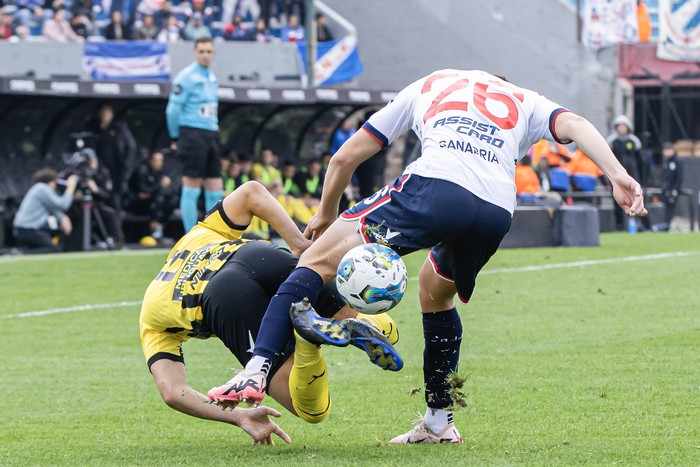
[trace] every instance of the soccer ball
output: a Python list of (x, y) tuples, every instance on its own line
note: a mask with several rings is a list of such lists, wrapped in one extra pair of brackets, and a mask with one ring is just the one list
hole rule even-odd
[(385, 312), (396, 306), (402, 298), (405, 292), (407, 284), (407, 271), (404, 263), (399, 255), (389, 247), (374, 243), (357, 246), (347, 252), (340, 262), (337, 271), (336, 282), (337, 288), (343, 300), (354, 310), (367, 314), (377, 314)]

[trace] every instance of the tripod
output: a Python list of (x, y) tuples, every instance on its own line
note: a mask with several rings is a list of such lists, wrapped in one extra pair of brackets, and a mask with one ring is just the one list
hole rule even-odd
[(93, 232), (92, 231), (92, 216), (94, 215), (99, 232), (104, 239), (109, 249), (115, 249), (115, 241), (109, 234), (100, 211), (93, 202), (92, 194), (88, 189), (85, 193), (80, 202), (80, 205), (82, 213), (82, 220), (83, 224), (82, 229), (82, 241), (83, 251), (90, 251), (92, 247)]

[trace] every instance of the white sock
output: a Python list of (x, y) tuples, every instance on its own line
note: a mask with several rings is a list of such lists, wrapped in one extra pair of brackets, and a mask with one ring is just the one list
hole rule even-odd
[(435, 434), (439, 434), (446, 428), (448, 424), (453, 423), (452, 411), (448, 410), (440, 409), (427, 408), (424, 418), (424, 422), (427, 428)]
[(267, 376), (269, 372), (272, 362), (268, 359), (262, 356), (254, 355), (245, 367), (245, 371), (250, 373), (263, 372)]

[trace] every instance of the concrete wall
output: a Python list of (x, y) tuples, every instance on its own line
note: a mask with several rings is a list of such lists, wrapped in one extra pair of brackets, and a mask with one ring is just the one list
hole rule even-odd
[[(221, 84), (234, 84), (238, 86), (289, 87), (299, 87), (301, 71), (295, 44), (266, 44), (231, 42), (216, 43), (216, 55), (212, 68), (217, 75)], [(14, 43), (0, 42), (0, 76), (24, 76), (31, 74), (40, 79), (47, 79), (57, 75), (78, 76), (84, 79), (90, 78), (82, 71), (83, 44), (69, 43), (64, 44), (37, 42)], [(167, 46), (171, 58), (173, 75), (193, 61), (192, 43), (181, 43)]]
[(513, 83), (536, 90), (565, 106), (591, 119), (595, 125), (606, 132), (615, 88), (616, 63), (606, 59), (602, 60), (583, 49), (576, 40), (576, 16), (572, 8), (556, 0), (381, 0), (324, 0), (326, 4), (340, 13), (357, 27), (360, 55), (365, 67), (365, 73), (357, 79), (357, 87), (365, 89), (398, 89), (439, 68), (481, 69), (504, 75)]

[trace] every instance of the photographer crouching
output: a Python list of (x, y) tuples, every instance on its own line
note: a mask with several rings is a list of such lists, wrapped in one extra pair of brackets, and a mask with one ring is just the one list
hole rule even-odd
[(61, 252), (63, 248), (61, 240), (54, 244), (54, 235), (61, 233), (66, 236), (70, 235), (72, 228), (71, 220), (66, 214), (73, 201), (78, 179), (77, 175), (71, 175), (66, 181), (66, 188), (63, 194), (59, 195), (56, 191), (58, 174), (54, 169), (44, 168), (36, 171), (32, 178), (33, 184), (24, 197), (15, 216), (13, 224), (13, 233), (19, 246), (29, 248), (35, 253)]

